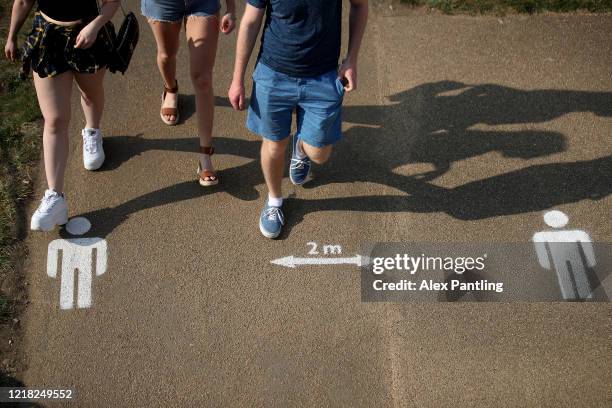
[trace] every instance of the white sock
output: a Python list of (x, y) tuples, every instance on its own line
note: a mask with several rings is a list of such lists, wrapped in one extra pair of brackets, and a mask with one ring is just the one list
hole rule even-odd
[(295, 146), (295, 156), (300, 159), (303, 159), (307, 157), (307, 156), (303, 150), (301, 144), (299, 139)]
[(283, 202), (283, 198), (282, 197), (278, 198), (272, 197), (269, 195), (268, 196), (268, 205), (274, 207), (281, 207)]

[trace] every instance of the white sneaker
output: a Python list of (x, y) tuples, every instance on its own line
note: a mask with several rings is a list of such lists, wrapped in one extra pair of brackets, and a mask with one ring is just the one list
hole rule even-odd
[(57, 225), (65, 225), (68, 221), (68, 211), (66, 199), (63, 195), (53, 190), (47, 189), (43, 197), (39, 206), (32, 216), (31, 221), (31, 229), (34, 230), (50, 231)]
[(83, 144), (83, 160), (85, 169), (90, 170), (96, 170), (100, 168), (105, 160), (105, 156), (103, 148), (103, 138), (100, 129), (86, 128), (82, 130)]

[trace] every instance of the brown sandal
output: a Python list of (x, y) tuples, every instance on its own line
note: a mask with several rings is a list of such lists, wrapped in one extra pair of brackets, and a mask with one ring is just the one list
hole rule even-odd
[[(202, 169), (200, 161), (198, 159), (198, 167), (197, 171), (199, 179), (199, 184), (205, 187), (217, 185), (219, 182), (218, 176), (214, 171), (206, 169)], [(206, 155), (212, 156), (214, 152), (214, 147), (211, 146), (207, 147), (200, 146), (199, 152)]]
[[(175, 80), (175, 86), (172, 88), (168, 88), (164, 83), (164, 90), (162, 94), (162, 106), (160, 112), (160, 117), (164, 123), (171, 126), (176, 125), (179, 119), (178, 104), (178, 98), (177, 101), (177, 108), (163, 107), (163, 105), (167, 93), (171, 93), (174, 94), (178, 93), (178, 82), (179, 81)], [(175, 120), (168, 120), (163, 116), (169, 116), (174, 114)]]

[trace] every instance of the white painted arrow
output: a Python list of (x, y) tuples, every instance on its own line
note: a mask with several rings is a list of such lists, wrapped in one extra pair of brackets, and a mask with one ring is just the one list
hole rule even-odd
[(296, 257), (292, 255), (272, 260), (270, 262), (274, 264), (286, 267), (294, 268), (298, 265), (326, 265), (349, 264), (353, 264), (359, 266), (367, 265), (369, 262), (368, 258), (357, 254), (353, 257), (344, 258), (326, 257), (314, 258), (316, 257)]

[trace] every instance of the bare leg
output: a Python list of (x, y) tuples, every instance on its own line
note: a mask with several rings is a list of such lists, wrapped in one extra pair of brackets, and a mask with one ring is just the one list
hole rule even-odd
[(34, 72), (34, 83), (40, 108), (44, 119), (43, 144), (45, 171), (49, 188), (61, 193), (64, 188), (64, 177), (68, 156), (69, 147), (68, 132), (71, 110), (71, 96), (73, 77), (73, 73), (69, 71), (53, 77), (41, 78)]
[(329, 158), (331, 154), (333, 147), (332, 145), (325, 146), (321, 148), (319, 147), (312, 146), (300, 140), (298, 143), (300, 143), (302, 150), (314, 163), (318, 164), (322, 164), (326, 162)]
[(285, 152), (291, 137), (287, 137), (281, 141), (276, 142), (264, 138), (262, 143), (261, 152), (261, 163), (264, 176), (270, 197), (281, 198), (282, 194), (281, 185), (284, 174), (285, 166)]
[[(200, 141), (200, 145), (205, 147), (212, 146), (213, 140), (214, 95), (212, 79), (219, 33), (219, 20), (217, 16), (204, 17), (200, 16), (191, 16), (186, 19), (186, 33), (190, 56), (190, 68), (191, 78), (195, 91), (196, 111)], [(201, 154), (200, 161), (203, 169), (213, 170), (213, 166), (209, 155)]]
[[(176, 59), (180, 44), (179, 39), (182, 21), (172, 22), (164, 22), (148, 20), (155, 38), (157, 46), (157, 64), (163, 80), (166, 86), (170, 88), (174, 87), (176, 83)], [(176, 108), (178, 101), (178, 94), (167, 93), (163, 103), (161, 107)], [(163, 115), (167, 120), (172, 122), (176, 120), (175, 115)]]
[(81, 93), (81, 103), (86, 121), (86, 127), (88, 128), (99, 129), (104, 107), (104, 91), (103, 82), (106, 69), (102, 69), (93, 74), (73, 73)]

